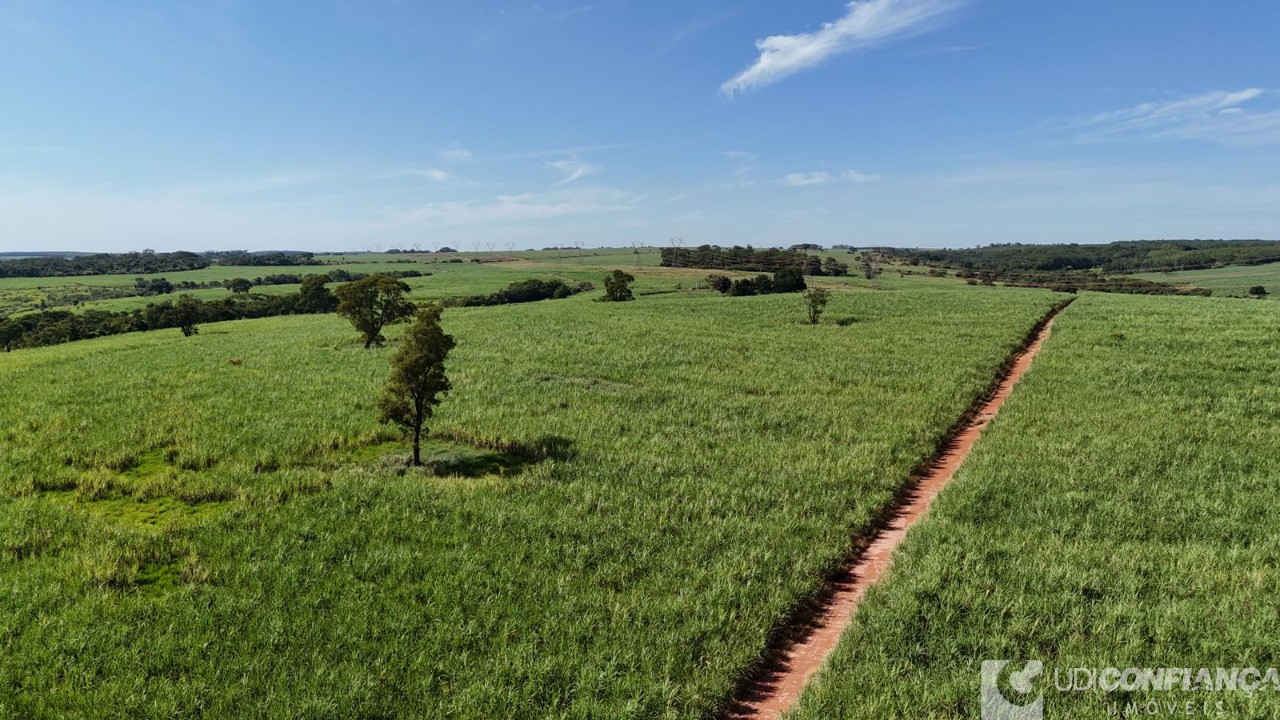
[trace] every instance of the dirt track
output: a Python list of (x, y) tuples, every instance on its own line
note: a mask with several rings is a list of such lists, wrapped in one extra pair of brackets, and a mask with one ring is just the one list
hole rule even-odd
[(1050, 312), (1024, 350), (1017, 355), (992, 392), (972, 409), (921, 480), (896, 504), (888, 523), (870, 538), (870, 545), (833, 581), (830, 595), (800, 632), (798, 639), (776, 658), (775, 662), (739, 693), (726, 717), (736, 720), (761, 720), (779, 718), (797, 701), (804, 688), (836, 646), (868, 588), (880, 580), (890, 566), (892, 554), (910, 529), (924, 514), (935, 497), (952, 478), (984, 430), (995, 416), (1048, 337), (1056, 314), (1064, 308), (1064, 303)]

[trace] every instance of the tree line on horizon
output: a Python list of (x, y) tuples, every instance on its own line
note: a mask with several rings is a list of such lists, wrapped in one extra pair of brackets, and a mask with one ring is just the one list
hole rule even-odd
[[(7, 351), (45, 346), (126, 333), (178, 328), (187, 336), (197, 334), (199, 324), (275, 316), (331, 313), (337, 311), (342, 300), (349, 297), (356, 305), (366, 300), (371, 303), (400, 302), (409, 289), (397, 272), (361, 276), (340, 286), (336, 294), (326, 286), (335, 279), (332, 274), (305, 276), (299, 292), (276, 295), (250, 295), (235, 293), (221, 299), (204, 301), (186, 294), (128, 311), (85, 310), (79, 313), (66, 310), (48, 310), (0, 319), (0, 350)], [(565, 298), (594, 288), (590, 282), (568, 284), (561, 280), (532, 280), (514, 282), (503, 290), (487, 295), (446, 298), (438, 302), (443, 307), (466, 307), (520, 303)], [(380, 324), (366, 339), (371, 345), (378, 341), (381, 328)], [(399, 295), (388, 302), (388, 291), (394, 288)], [(406, 313), (413, 312), (403, 304), (398, 307)], [(371, 297), (369, 287), (378, 289)]]
[(975, 272), (1006, 273), (1089, 271), (1120, 274), (1203, 269), (1232, 264), (1260, 264), (1280, 261), (1280, 240), (1141, 240), (1098, 244), (996, 244), (980, 247), (956, 249), (906, 249), (886, 247), (868, 248), (864, 251), (884, 262), (912, 265), (938, 266)]
[(804, 244), (785, 249), (769, 248), (759, 249), (739, 246), (727, 247), (704, 245), (692, 248), (665, 247), (660, 249), (661, 267), (713, 269), (725, 271), (771, 273), (788, 268), (798, 268), (803, 275), (816, 276), (840, 276), (848, 274), (849, 266), (832, 256), (822, 258), (804, 251), (818, 246)]
[(33, 277), (64, 277), (106, 275), (148, 275), (205, 269), (212, 265), (258, 267), (304, 266), (317, 264), (313, 252), (282, 252), (215, 251), (203, 253), (183, 251), (161, 253), (145, 250), (140, 252), (120, 253), (100, 253), (68, 257), (58, 256), (25, 257), (5, 260), (0, 259), (0, 278)]

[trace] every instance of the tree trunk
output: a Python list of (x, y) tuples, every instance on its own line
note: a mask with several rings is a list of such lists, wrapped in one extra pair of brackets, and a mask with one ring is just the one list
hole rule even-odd
[(414, 429), (413, 454), (413, 465), (416, 467), (421, 466), (420, 451), (421, 423), (418, 423)]

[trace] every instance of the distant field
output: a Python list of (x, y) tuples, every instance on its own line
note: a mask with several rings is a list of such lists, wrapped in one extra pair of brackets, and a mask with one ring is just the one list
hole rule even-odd
[(1280, 490), (1280, 368), (1280, 318), (1268, 304), (1211, 299), (1086, 295), (1061, 314), (1043, 351), (953, 482), (903, 544), (886, 582), (871, 590), (828, 667), (802, 699), (798, 720), (888, 717), (979, 717), (980, 664), (984, 660), (1043, 661), (1045, 670), (1027, 701), (1043, 690), (1046, 718), (1118, 717), (1127, 703), (1175, 705), (1181, 718), (1190, 700), (1198, 717), (1278, 717), (1280, 696), (1275, 692), (1062, 693), (1053, 688), (1054, 668), (1268, 668), (1277, 666), (1275, 617), (1280, 616), (1280, 512), (1274, 499)]
[[(490, 718), (510, 715), (606, 718), (702, 718), (761, 655), (767, 634), (821, 579), (970, 401), (984, 389), (1014, 345), (1058, 297), (1036, 290), (923, 287), (835, 292), (823, 325), (807, 326), (796, 295), (731, 298), (704, 293), (671, 293), (614, 305), (581, 297), (515, 306), (447, 310), (444, 326), (459, 339), (448, 368), (455, 387), (432, 426), (434, 451), (456, 460), (517, 443), (551, 453), (543, 463), (508, 457), (505, 476), (488, 459), (462, 461), (453, 477), (402, 476), (382, 457), (406, 450), (376, 419), (373, 405), (393, 348), (364, 352), (350, 327), (334, 316), (287, 317), (208, 325), (190, 339), (171, 329), (6, 353), (0, 359), (0, 580), (1, 716), (378, 716)], [(674, 277), (654, 275), (650, 287), (672, 286)]]
[(1190, 285), (1212, 290), (1217, 295), (1244, 297), (1251, 287), (1260, 285), (1266, 288), (1271, 299), (1280, 298), (1280, 262), (1254, 266), (1238, 265), (1202, 270), (1195, 270), (1164, 273), (1151, 273), (1136, 275), (1137, 277), (1159, 282)]
[[(126, 293), (134, 286), (137, 277), (202, 284), (242, 277), (251, 279), (276, 274), (322, 274), (339, 269), (362, 274), (411, 270), (432, 274), (428, 277), (405, 279), (413, 290), (412, 299), (425, 300), (495, 292), (518, 280), (558, 278), (602, 286), (603, 276), (613, 269), (623, 269), (637, 277), (633, 290), (641, 296), (673, 292), (694, 287), (716, 270), (661, 267), (658, 248), (583, 249), (581, 255), (575, 250), (492, 253), (500, 262), (471, 262), (472, 258), (488, 258), (490, 253), (420, 254), (375, 254), (317, 255), (324, 264), (291, 267), (215, 266), (199, 270), (145, 275), (107, 275), (40, 278), (0, 278), (0, 315), (52, 309), (128, 311), (188, 293), (204, 301), (226, 297), (230, 292), (220, 287), (178, 291), (170, 296), (138, 296), (90, 299), (93, 294)], [(809, 278), (812, 284), (886, 289), (961, 285), (963, 281), (956, 278), (931, 278), (923, 274), (903, 275), (920, 270), (885, 266), (883, 274), (873, 281), (865, 280), (854, 265), (849, 276)], [(260, 285), (251, 292), (272, 295), (299, 291), (299, 285)], [(727, 272), (732, 277), (745, 277), (756, 273)], [(842, 259), (848, 255), (841, 251), (831, 253)], [(464, 262), (444, 262), (458, 258)]]

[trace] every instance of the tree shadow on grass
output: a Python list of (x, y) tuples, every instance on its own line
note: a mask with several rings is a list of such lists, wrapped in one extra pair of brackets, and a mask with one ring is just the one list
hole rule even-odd
[[(517, 475), (527, 467), (548, 460), (565, 461), (575, 456), (571, 439), (555, 436), (545, 436), (531, 441), (466, 442), (458, 438), (427, 438), (422, 444), (422, 469), (433, 476), (475, 478), (499, 476), (506, 477)], [(361, 448), (354, 453), (357, 461), (374, 461), (385, 467), (406, 470), (413, 469), (406, 441), (382, 443)]]

